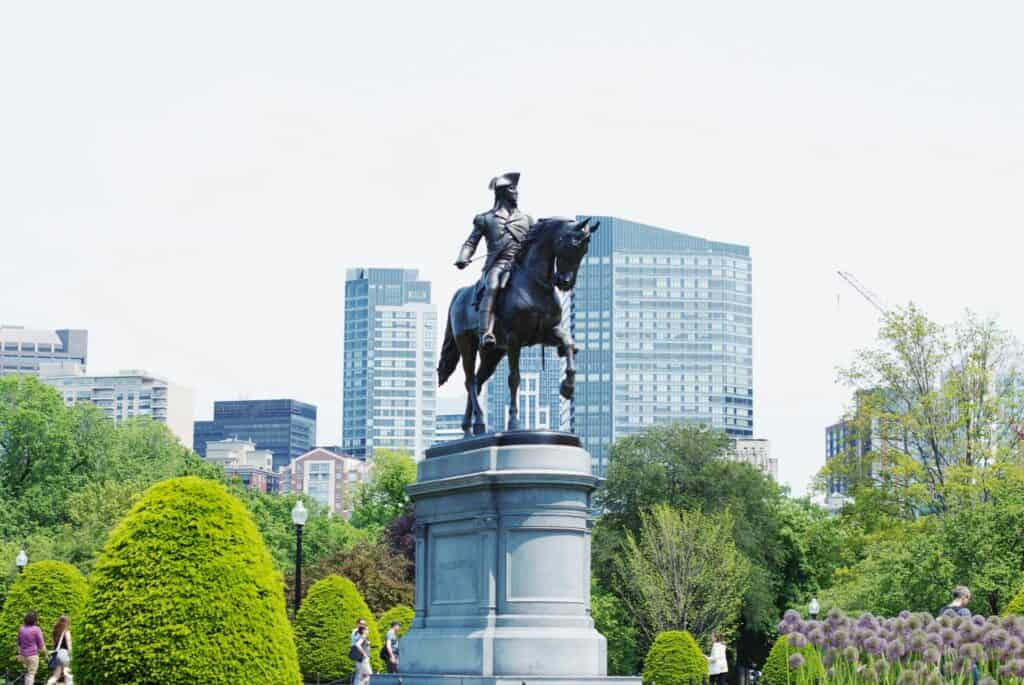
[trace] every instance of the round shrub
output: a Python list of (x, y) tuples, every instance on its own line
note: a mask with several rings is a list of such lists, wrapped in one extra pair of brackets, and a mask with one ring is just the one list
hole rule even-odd
[(351, 634), (359, 618), (367, 622), (369, 639), (371, 646), (371, 666), (376, 673), (385, 667), (378, 654), (383, 642), (376, 623), (365, 601), (354, 584), (349, 579), (331, 574), (312, 585), (303, 600), (295, 621), (295, 636), (301, 672), (307, 681), (342, 679), (351, 676), (355, 663), (348, 658)]
[[(762, 673), (762, 684), (767, 685), (797, 685), (818, 682), (824, 680), (824, 669), (820, 656), (814, 646), (809, 643), (801, 649), (796, 649), (788, 644), (787, 636), (781, 635), (773, 646), (765, 663)], [(801, 653), (803, 660), (803, 665), (795, 669), (791, 669), (790, 656)]]
[(1004, 611), (1004, 615), (1024, 615), (1024, 588), (1022, 588), (1006, 607)]
[(690, 633), (683, 631), (666, 631), (658, 634), (653, 644), (645, 657), (642, 678), (643, 685), (695, 685), (702, 682), (708, 676), (708, 662)]
[(390, 624), (394, 621), (399, 621), (401, 626), (397, 635), (400, 637), (406, 634), (411, 627), (415, 614), (413, 609), (405, 605), (399, 604), (384, 612), (377, 620), (377, 624), (383, 638), (390, 629)]
[(270, 556), (246, 508), (220, 484), (191, 476), (163, 481), (148, 490), (111, 533), (94, 566), (76, 644), (76, 674), (82, 682), (101, 683), (182, 685), (239, 682), (255, 685), (297, 685), (301, 684), (293, 636), (286, 613), (282, 579), (273, 569)]
[[(77, 635), (76, 628), (87, 591), (87, 581), (79, 570), (65, 562), (51, 561), (42, 561), (28, 565), (18, 577), (8, 594), (0, 616), (0, 635), (4, 636), (4, 651), (0, 660), (0, 671), (10, 668), (12, 673), (20, 673), (22, 668), (17, 662), (18, 649), (15, 637), (26, 613), (31, 610), (38, 611), (38, 623), (48, 649), (53, 649), (52, 629), (61, 615), (68, 615), (72, 634)], [(43, 683), (48, 675), (47, 660), (41, 657), (37, 679)]]

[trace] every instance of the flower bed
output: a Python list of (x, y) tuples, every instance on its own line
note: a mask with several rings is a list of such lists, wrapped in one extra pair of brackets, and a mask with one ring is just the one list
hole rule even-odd
[[(960, 617), (948, 613), (936, 619), (929, 614), (902, 612), (898, 617), (886, 618), (865, 614), (855, 618), (846, 616), (841, 610), (832, 610), (823, 621), (804, 621), (796, 611), (788, 611), (777, 628), (791, 646), (811, 646), (820, 657), (825, 669), (824, 683), (848, 684), (879, 683), (886, 685), (991, 685), (1002, 684), (1024, 685), (1024, 617), (1015, 615), (1000, 617)], [(800, 668), (793, 668), (788, 680), (791, 685), (810, 685), (817, 680)]]

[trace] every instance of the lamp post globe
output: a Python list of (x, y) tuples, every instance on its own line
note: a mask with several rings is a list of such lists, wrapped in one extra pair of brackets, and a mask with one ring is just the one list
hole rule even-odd
[(16, 556), (15, 563), (20, 573), (25, 567), (28, 563), (28, 558), (26, 553), (24, 549), (21, 549)]
[(308, 512), (304, 506), (302, 500), (298, 500), (292, 510), (291, 514), (293, 523), (296, 529), (296, 547), (295, 570), (294, 605), (294, 614), (297, 615), (301, 603), (302, 587), (301, 566), (302, 568), (302, 531), (308, 517)]
[(816, 597), (812, 597), (808, 607), (808, 614), (812, 620), (816, 620), (818, 615), (820, 611), (820, 607)]

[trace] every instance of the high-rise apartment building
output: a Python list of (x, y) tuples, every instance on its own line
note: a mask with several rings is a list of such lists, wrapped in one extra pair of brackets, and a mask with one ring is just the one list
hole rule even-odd
[(593, 236), (572, 297), (571, 328), (579, 349), (577, 386), (569, 417), (571, 425), (593, 457), (595, 472), (604, 474), (611, 442), (655, 424), (683, 421), (708, 424), (735, 437), (753, 437), (752, 305), (750, 252), (747, 246), (719, 242), (613, 217), (596, 217), (602, 226)]
[(350, 518), (352, 511), (352, 498), (357, 485), (369, 481), (369, 466), (365, 460), (341, 453), (332, 448), (317, 447), (293, 460), (291, 464), (280, 471), (281, 482), (280, 489), (282, 493), (294, 494), (303, 493), (326, 507), (330, 513)]
[(732, 438), (724, 456), (729, 460), (750, 465), (756, 468), (764, 474), (776, 481), (778, 480), (778, 458), (771, 456), (770, 442), (766, 439)]
[(231, 438), (253, 441), (257, 450), (269, 450), (273, 455), (273, 467), (275, 471), (289, 464), (292, 459), (307, 452), (316, 444), (317, 406), (291, 399), (259, 400), (218, 401), (214, 403), (214, 416), (212, 420), (195, 421), (193, 428), (195, 451), (202, 456), (207, 457), (207, 443)]
[(453, 413), (437, 414), (436, 419), (433, 445), (437, 445), (464, 438), (464, 432), (461, 426), (464, 414), (460, 413)]
[(39, 375), (41, 381), (54, 387), (61, 395), (66, 405), (70, 406), (82, 402), (88, 402), (102, 409), (105, 415), (116, 423), (135, 417), (149, 416), (154, 420), (166, 424), (186, 447), (192, 448), (192, 435), (193, 403), (191, 390), (171, 383), (164, 379), (140, 370), (123, 370), (115, 375), (86, 375), (82, 367), (63, 361), (41, 364)]
[(28, 329), (18, 326), (0, 325), (0, 376), (10, 374), (39, 374), (40, 364), (63, 363), (76, 364), (85, 369), (87, 364), (88, 332), (84, 330), (61, 329), (55, 330)]
[[(520, 360), (520, 383), (518, 391), (519, 416), (520, 428), (527, 430), (558, 430), (569, 427), (562, 425), (561, 401), (559, 390), (565, 367), (564, 361), (552, 347), (543, 351), (545, 356), (542, 361), (542, 348), (538, 346), (522, 349)], [(509, 364), (506, 356), (499, 364), (492, 377), (485, 386), (487, 427), (490, 432), (504, 431), (507, 424), (510, 394), (508, 387)], [(566, 302), (566, 316), (568, 320), (568, 302)]]
[(431, 300), (431, 283), (420, 279), (416, 269), (348, 269), (346, 276), (343, 366), (342, 450), (356, 457), (372, 457), (374, 450), (380, 448), (406, 450), (419, 459), (434, 440), (436, 401), (436, 363), (437, 311)]

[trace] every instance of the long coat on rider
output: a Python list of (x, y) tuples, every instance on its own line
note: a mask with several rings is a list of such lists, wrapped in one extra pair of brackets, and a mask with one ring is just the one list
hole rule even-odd
[(534, 223), (530, 216), (515, 209), (511, 213), (503, 208), (496, 208), (477, 215), (474, 219), (472, 232), (463, 245), (459, 255), (459, 260), (469, 262), (481, 239), (485, 240), (488, 252), (483, 268), (483, 281), (488, 289), (494, 290), (503, 286), (518, 254), (522, 244)]

